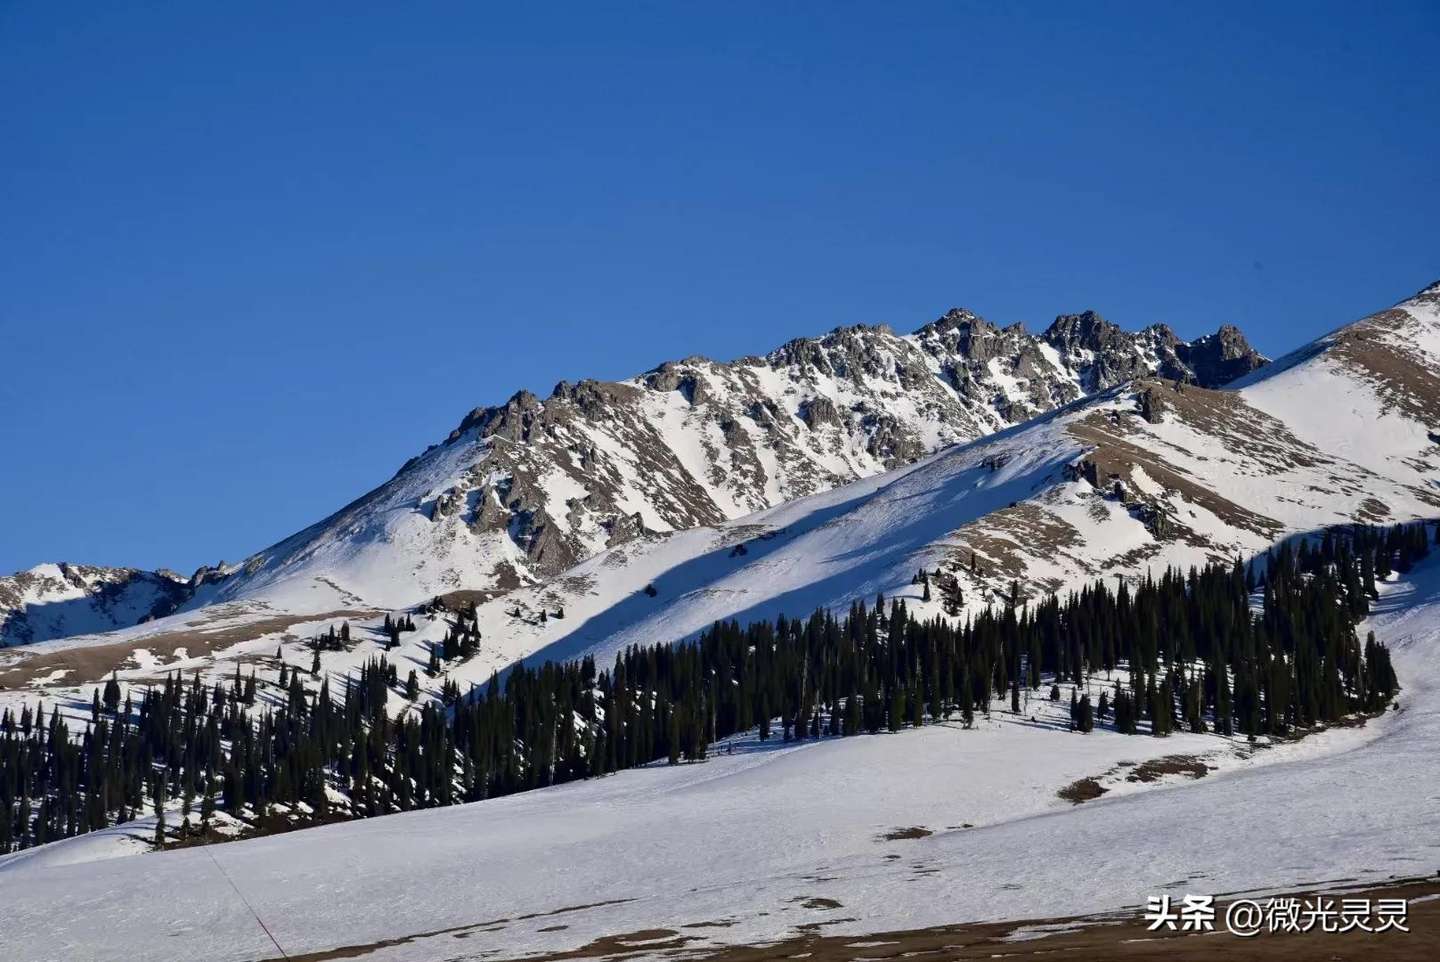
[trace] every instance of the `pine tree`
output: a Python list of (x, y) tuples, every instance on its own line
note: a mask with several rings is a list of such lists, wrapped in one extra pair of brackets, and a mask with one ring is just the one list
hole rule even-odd
[(105, 709), (109, 714), (114, 715), (120, 704), (121, 693), (117, 675), (113, 670), (111, 677), (106, 683), (104, 687), (103, 704)]
[(1228, 669), (1224, 662), (1218, 662), (1213, 672), (1216, 690), (1215, 709), (1215, 722), (1217, 732), (1226, 736), (1233, 735), (1232, 708), (1232, 700)]
[(156, 820), (154, 842), (156, 848), (163, 849), (165, 845), (165, 802), (165, 778), (157, 775), (152, 780), (152, 791), (153, 807)]
[(214, 815), (215, 809), (215, 779), (212, 771), (206, 771), (203, 790), (201, 797), (200, 814), (202, 833), (208, 831), (210, 822)]

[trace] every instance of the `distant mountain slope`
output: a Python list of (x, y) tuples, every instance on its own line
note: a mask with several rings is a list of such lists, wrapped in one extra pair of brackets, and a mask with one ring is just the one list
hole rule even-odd
[(171, 572), (157, 572), (62, 563), (41, 565), (0, 579), (0, 646), (26, 643), (77, 634), (100, 632), (136, 624), (143, 619), (166, 615), (191, 596), (187, 580)]
[(646, 534), (714, 525), (911, 463), (942, 446), (974, 439), (1133, 377), (1151, 375), (1215, 386), (1265, 363), (1233, 326), (1187, 343), (1161, 324), (1130, 334), (1091, 312), (1062, 316), (1038, 337), (1015, 325), (1001, 329), (966, 311), (955, 310), (906, 337), (882, 327), (842, 327), (823, 337), (794, 340), (768, 355), (723, 363), (697, 358), (665, 364), (630, 381), (562, 383), (544, 400), (522, 391), (502, 406), (472, 410), (446, 441), (407, 463), (392, 480), (318, 524), (252, 557), (203, 600), (257, 599), (287, 610), (312, 611), (363, 604), (399, 606), (456, 589), (503, 590), (537, 582), (605, 549)]
[[(1434, 739), (1440, 728), (1440, 571), (1433, 560), (1380, 587), (1380, 604), (1367, 624), (1394, 652), (1403, 688), (1397, 712), (1264, 748), (1237, 737), (1217, 756), (1194, 734), (1127, 740), (1114, 732), (1068, 735), (1063, 702), (979, 719), (975, 731), (943, 725), (872, 739), (742, 742), (700, 766), (650, 766), (553, 789), (222, 846), (146, 856), (148, 887), (125, 886), (133, 865), (89, 860), (125, 849), (98, 835), (21, 852), (0, 864), (13, 878), (16, 943), (32, 957), (101, 957), (115, 945), (156, 945), (155, 924), (139, 907), (158, 898), (212, 924), (185, 927), (161, 948), (172, 957), (260, 958), (274, 954), (380, 951), (418, 960), (451, 951), (459, 931), (472, 952), (615, 947), (615, 933), (700, 932), (717, 941), (770, 942), (820, 918), (853, 935), (964, 918), (1089, 912), (1138, 901), (1182, 877), (1204, 892), (1310, 887), (1326, 879), (1383, 879), (1414, 870), (1416, 828), (1436, 823)], [(293, 588), (295, 604), (368, 590), (362, 554), (344, 554), (344, 536), (393, 531), (369, 498), (291, 541), (292, 579), (267, 580), (267, 565), (204, 574), (196, 602), (232, 591), (239, 602), (189, 610), (139, 629), (45, 646), (95, 656), (64, 667), (36, 647), (0, 659), (0, 706), (17, 712), (43, 695), (83, 727), (93, 693), (115, 664), (122, 686), (151, 685), (180, 671), (216, 685), (253, 672), (264, 704), (296, 688), (337, 691), (380, 654), (421, 687), (414, 701), (391, 688), (386, 710), (412, 714), (452, 682), (462, 691), (515, 661), (593, 655), (604, 667), (624, 645), (679, 640), (722, 618), (772, 618), (886, 593), (922, 616), (942, 615), (949, 583), (963, 593), (962, 619), (1017, 584), (1028, 600), (1098, 578), (1127, 577), (1262, 552), (1281, 539), (1352, 521), (1383, 524), (1440, 515), (1440, 285), (1345, 327), (1221, 390), (1145, 376), (896, 468), (731, 520), (674, 531), (643, 531), (547, 578), (494, 596), (467, 592), (449, 612), (424, 609), (389, 651), (378, 612), (357, 610), (309, 619), (273, 615)], [(473, 452), (525, 448), (524, 434), (500, 445), (464, 441), (477, 422), (380, 489), (407, 518), (406, 498), (464, 468)], [(1202, 754), (1225, 775), (1151, 791), (1119, 772), (1160, 753)], [(424, 674), (429, 653), (473, 597), (483, 637), (478, 655)], [(1202, 819), (1233, 827), (1239, 839), (1196, 866), (1193, 839), (1172, 829)], [(1085, 775), (1111, 780), (1111, 795), (1073, 808), (1055, 790)], [(55, 935), (56, 893), (107, 923)], [(318, 653), (308, 640), (345, 619), (350, 643)], [(565, 437), (565, 429), (531, 419), (531, 437)], [(1092, 883), (1097, 873), (1126, 881), (1120, 893)], [(931, 573), (932, 599), (911, 579), (919, 568)], [(1016, 861), (1025, 847), (1069, 856)], [(342, 871), (359, 853), (375, 862), (368, 871)], [(915, 882), (945, 891), (917, 903)], [(375, 912), (408, 891), (404, 912)], [(323, 890), (326, 904), (310, 911), (305, 894)], [(590, 892), (620, 885), (615, 898), (596, 902)]]

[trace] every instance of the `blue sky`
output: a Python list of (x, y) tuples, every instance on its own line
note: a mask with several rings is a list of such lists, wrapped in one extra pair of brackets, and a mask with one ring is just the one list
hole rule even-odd
[(1130, 328), (1162, 319), (1189, 337), (1233, 321), (1273, 354), (1440, 279), (1440, 72), (1434, 69), (1440, 5), (1416, 4), (526, 4), (78, 4), (11, 1), (0, 16), (0, 572), (52, 559), (179, 568), (241, 557), (316, 520), (385, 478), (474, 407), (583, 376), (622, 377), (684, 354), (736, 357), (844, 323), (885, 321), (907, 331), (955, 305), (1041, 328), (1058, 312), (1093, 308)]

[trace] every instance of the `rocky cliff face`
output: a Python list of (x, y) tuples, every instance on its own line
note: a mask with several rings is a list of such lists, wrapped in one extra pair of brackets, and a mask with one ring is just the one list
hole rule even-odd
[(289, 606), (327, 603), (397, 605), (454, 589), (504, 589), (563, 571), (588, 555), (645, 534), (719, 523), (909, 463), (947, 444), (972, 440), (1124, 381), (1150, 375), (1213, 387), (1265, 363), (1233, 326), (1188, 343), (1162, 325), (1128, 333), (1093, 312), (1061, 316), (1038, 336), (1017, 325), (1000, 327), (958, 308), (907, 336), (881, 326), (845, 326), (820, 337), (793, 340), (766, 356), (719, 362), (697, 357), (666, 363), (629, 381), (561, 383), (544, 399), (523, 390), (503, 404), (471, 411), (445, 441), (407, 463), (391, 481), (316, 526), (254, 557), (219, 588), (219, 598), (261, 597)]

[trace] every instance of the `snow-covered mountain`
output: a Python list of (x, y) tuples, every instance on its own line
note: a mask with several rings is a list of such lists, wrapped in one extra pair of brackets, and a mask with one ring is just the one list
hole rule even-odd
[[(913, 574), (941, 568), (973, 611), (1017, 582), (1029, 598), (1105, 576), (1140, 577), (1163, 568), (1252, 555), (1291, 535), (1350, 521), (1382, 523), (1440, 517), (1440, 285), (1350, 325), (1220, 390), (1147, 376), (1078, 398), (1039, 417), (900, 466), (741, 517), (665, 531), (656, 523), (549, 576), (514, 541), (521, 529), (496, 489), (516, 481), (499, 467), (539, 462), (583, 438), (608, 438), (604, 465), (634, 465), (614, 454), (623, 425), (643, 430), (637, 418), (577, 415), (567, 391), (557, 401), (485, 411), (372, 495), (238, 568), (202, 572), (191, 600), (174, 616), (112, 634), (63, 642), (61, 649), (88, 648), (85, 659), (38, 651), (0, 673), (0, 684), (63, 672), (67, 683), (83, 686), (117, 668), (139, 679), (159, 670), (204, 668), (275, 651), (278, 642), (307, 637), (330, 619), (349, 618), (362, 638), (378, 640), (382, 612), (445, 590), (433, 552), (443, 549), (459, 586), (486, 585), (482, 535), (509, 551), (516, 585), (472, 593), (484, 639), (479, 654), (421, 685), (434, 694), (445, 680), (478, 685), (519, 658), (595, 655), (604, 664), (625, 644), (681, 639), (722, 618), (754, 618), (846, 607), (856, 597), (901, 596), (926, 616), (943, 612), (940, 594), (925, 602)], [(755, 362), (687, 362), (698, 387), (775, 368)], [(424, 619), (393, 656), (423, 666), (447, 623)], [(590, 389), (629, 392), (630, 404), (682, 403), (640, 380)], [(476, 533), (466, 511), (435, 510), (447, 498), (508, 519), (502, 528)], [(378, 651), (369, 640), (350, 651), (323, 653), (329, 670), (350, 672)], [(543, 497), (569, 475), (549, 466), (529, 490)], [(447, 493), (465, 476), (476, 482), (475, 497)], [(625, 492), (656, 479), (650, 472), (627, 474)], [(704, 420), (704, 400), (672, 429)], [(299, 646), (284, 656), (308, 668), (310, 652)], [(579, 516), (589, 491), (574, 479)], [(647, 434), (653, 446), (675, 456), (666, 439)], [(658, 476), (683, 484), (679, 467)], [(894, 397), (912, 405), (919, 390)]]
[(1016, 325), (1000, 328), (967, 311), (956, 310), (904, 337), (883, 326), (841, 327), (822, 337), (793, 340), (768, 355), (723, 363), (697, 357), (664, 364), (629, 381), (561, 383), (543, 400), (523, 390), (498, 407), (475, 409), (445, 440), (406, 464), (391, 480), (330, 517), (241, 563), (233, 576), (200, 595), (199, 601), (252, 599), (297, 612), (361, 605), (398, 607), (458, 589), (496, 592), (540, 582), (609, 547), (652, 533), (715, 525), (914, 462), (943, 446), (975, 439), (1134, 377), (1148, 375), (1214, 387), (1265, 363), (1233, 326), (1188, 343), (1161, 324), (1130, 334), (1092, 312), (1061, 316), (1039, 336)]
[[(156, 927), (141, 907), (157, 898), (178, 909), (158, 957), (260, 958), (346, 947), (399, 960), (439, 957), (463, 937), (470, 952), (575, 952), (587, 943), (615, 948), (615, 933), (699, 932), (697, 947), (783, 939), (819, 918), (852, 935), (973, 918), (1088, 912), (1138, 902), (1182, 878), (1201, 892), (1292, 888), (1333, 878), (1377, 879), (1435, 868), (1416, 863), (1414, 838), (1440, 824), (1429, 745), (1440, 728), (1440, 561), (1386, 583), (1368, 626), (1395, 651), (1402, 711), (1271, 747), (1198, 733), (1136, 740), (1111, 731), (1069, 736), (1062, 703), (1035, 698), (1022, 713), (869, 738), (718, 746), (706, 765), (659, 767), (476, 803), (153, 856), (137, 889), (131, 860), (93, 861), (137, 849), (133, 824), (21, 852), (0, 863), (18, 893), (13, 930), (27, 958), (108, 958), (114, 944), (156, 946)], [(1334, 524), (1440, 518), (1440, 283), (1397, 305), (1344, 327), (1219, 389), (1154, 374), (1140, 351), (1136, 379), (1103, 386), (1109, 374), (1074, 375), (1074, 399), (1052, 395), (1048, 412), (1008, 427), (995, 403), (983, 408), (997, 432), (745, 515), (666, 530), (651, 523), (552, 576), (522, 548), (521, 525), (497, 496), (495, 535), (513, 541), (516, 588), (476, 594), (481, 650), (419, 680), (419, 699), (391, 697), (387, 710), (413, 712), (448, 684), (480, 684), (514, 661), (594, 655), (603, 666), (626, 644), (681, 640), (719, 619), (798, 615), (884, 592), (921, 617), (944, 615), (948, 585), (960, 588), (963, 618), (1018, 583), (1026, 595), (1262, 552), (1281, 540)], [(552, 505), (562, 472), (554, 460), (588, 437), (623, 493), (683, 487), (675, 441), (643, 433), (619, 447), (626, 426), (671, 403), (667, 432), (694, 438), (724, 381), (785, 366), (689, 361), (619, 385), (593, 385), (480, 413), (373, 494), (242, 566), (202, 573), (185, 610), (136, 628), (9, 652), (0, 661), (0, 706), (17, 711), (42, 696), (83, 724), (98, 686), (115, 670), (121, 686), (152, 685), (177, 671), (223, 685), (241, 668), (276, 698), (282, 676), (312, 692), (350, 677), (381, 652), (403, 672), (422, 667), (456, 616), (427, 610), (388, 652), (378, 610), (413, 569), (421, 597), (436, 589), (425, 552), (459, 538), (518, 464), (545, 462), (531, 488)], [(1152, 793), (1122, 774), (1131, 765), (1178, 751), (1216, 774), (1190, 786)], [(918, 398), (966, 397), (938, 364), (911, 390), (889, 387), (891, 408), (917, 418)], [(1055, 790), (1088, 774), (1114, 787), (1107, 797), (1072, 809)], [(1193, 839), (1174, 825), (1224, 824), (1233, 837), (1197, 864)], [(318, 654), (306, 640), (345, 617), (352, 642)], [(882, 378), (837, 376), (832, 356), (826, 391), (877, 390)], [(55, 935), (56, 900), (101, 922)], [(937, 588), (928, 602), (912, 576), (923, 567)], [(687, 475), (712, 503), (723, 484)], [(911, 338), (885, 337), (924, 352), (929, 327)], [(585, 414), (580, 397), (618, 396)], [(467, 542), (447, 556), (458, 566), (477, 548)], [(1120, 888), (1091, 885), (1097, 875), (1124, 881)], [(638, 472), (637, 450), (661, 466)]]
[[(604, 551), (553, 580), (481, 604), (481, 624), (498, 643), (496, 665), (537, 652), (544, 658), (594, 653), (602, 664), (627, 644), (689, 636), (720, 618), (764, 618), (846, 606), (856, 597), (903, 596), (920, 610), (940, 614), (942, 601), (922, 602), (912, 579), (917, 569), (941, 569), (973, 607), (1008, 591), (1013, 580), (1029, 598), (1077, 586), (1098, 577), (1142, 577), (1148, 572), (1251, 556), (1292, 535), (1350, 522), (1385, 524), (1440, 515), (1440, 287), (1435, 285), (1392, 308), (1350, 324), (1220, 390), (1142, 377), (969, 444), (954, 446), (920, 462), (728, 523), (648, 536)], [(539, 619), (538, 612), (564, 609), (565, 620)]]
[(1214, 387), (1265, 363), (1233, 325), (1188, 343), (1161, 324), (1131, 334), (1092, 312), (1060, 316), (1039, 336), (1017, 324), (1002, 328), (959, 308), (903, 337), (882, 326), (841, 327), (822, 337), (795, 339), (768, 355), (723, 363), (697, 357), (664, 364), (629, 381), (560, 383), (546, 400), (522, 390), (500, 406), (474, 409), (445, 441), (408, 462), (391, 480), (310, 528), (236, 565), (204, 567), (187, 579), (171, 572), (48, 563), (0, 580), (0, 646), (125, 628), (185, 605), (194, 608), (217, 600), (260, 599), (290, 611), (316, 612), (360, 605), (400, 607), (455, 589), (503, 590), (543, 580), (608, 547), (644, 534), (717, 524), (916, 461), (942, 446), (976, 438), (1135, 376), (1150, 374)]
[(883, 326), (841, 327), (822, 337), (795, 339), (768, 355), (723, 363), (697, 357), (664, 364), (629, 381), (560, 383), (546, 400), (522, 390), (503, 405), (472, 410), (448, 438), (407, 463), (391, 480), (317, 524), (237, 565), (206, 566), (192, 575), (52, 563), (0, 579), (0, 645), (22, 644), (127, 627), (185, 606), (196, 608), (217, 600), (256, 599), (285, 610), (313, 613), (355, 606), (404, 606), (456, 589), (498, 591), (541, 582), (595, 553), (643, 534), (717, 524), (914, 462), (942, 446), (976, 438), (1136, 376), (1152, 375), (1215, 387), (1265, 363), (1233, 325), (1188, 343), (1161, 324), (1131, 334), (1092, 312), (1060, 316), (1039, 336), (1017, 324), (1002, 328), (957, 308), (905, 337)]
[(182, 602), (191, 597), (190, 581), (174, 573), (62, 563), (42, 564), (10, 576), (0, 577), (0, 646), (22, 644), (71, 635), (108, 631), (171, 613)]

